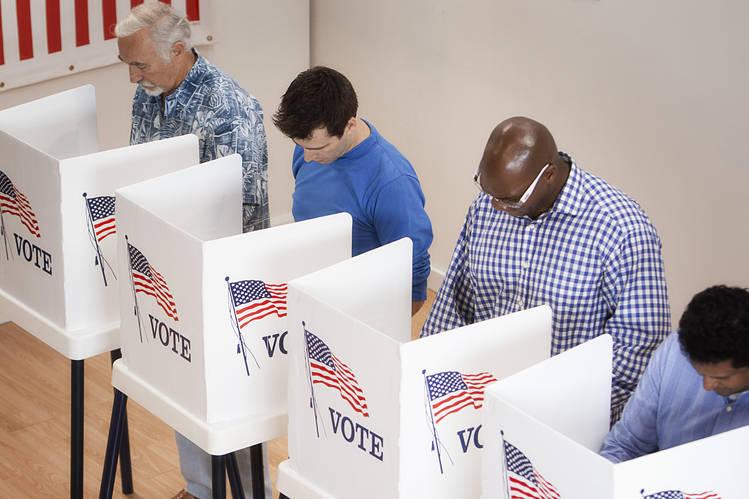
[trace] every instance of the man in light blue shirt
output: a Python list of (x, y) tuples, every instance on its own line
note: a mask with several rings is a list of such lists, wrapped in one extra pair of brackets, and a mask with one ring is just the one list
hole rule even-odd
[(654, 354), (637, 388), (625, 408), (621, 419), (605, 438), (600, 454), (613, 462), (624, 461), (727, 431), (749, 424), (749, 321), (749, 290), (734, 287), (714, 286), (696, 295), (689, 304), (680, 321), (678, 333), (672, 333)]

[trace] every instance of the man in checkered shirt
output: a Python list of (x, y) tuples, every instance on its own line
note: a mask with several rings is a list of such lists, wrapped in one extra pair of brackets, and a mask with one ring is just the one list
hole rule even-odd
[(612, 401), (612, 422), (616, 421), (644, 370), (652, 353), (670, 331), (670, 312), (659, 236), (647, 216), (633, 200), (601, 179), (579, 168), (568, 154), (559, 152), (551, 134), (545, 126), (528, 118), (516, 117), (502, 122), (492, 131), (474, 179), (481, 192), (469, 209), (444, 281), (420, 336), (426, 336), (543, 304), (551, 305), (553, 312), (552, 356), (605, 333), (612, 335), (614, 342)]

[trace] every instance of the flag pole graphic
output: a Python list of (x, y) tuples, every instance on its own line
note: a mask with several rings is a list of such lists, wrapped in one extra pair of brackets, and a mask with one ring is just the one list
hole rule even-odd
[(4, 243), (6, 256), (6, 260), (9, 260), (9, 255), (6, 229), (4, 224), (4, 220), (2, 208), (0, 205), (0, 232), (2, 232)]
[(227, 286), (228, 297), (230, 309), (230, 314), (232, 318), (232, 324), (236, 326), (236, 331), (238, 339), (238, 347), (242, 353), (247, 375), (249, 376), (250, 374), (248, 365), (246, 352), (249, 351), (258, 368), (260, 367), (256, 358), (250, 349), (246, 346), (236, 315), (236, 305), (231, 290), (230, 279), (227, 275), (225, 279)]
[(307, 362), (306, 363), (306, 367), (311, 394), (310, 398), (310, 402), (312, 407), (315, 420), (315, 425), (318, 439), (320, 436), (318, 418), (318, 412), (316, 399), (314, 394), (314, 390), (310, 366), (309, 344), (307, 340), (307, 334), (306, 325), (303, 320), (302, 323), (304, 333), (305, 353)]
[(128, 263), (131, 285), (133, 291), (134, 303), (134, 315), (136, 315), (139, 328), (140, 341), (143, 342), (141, 319), (137, 299), (137, 295), (133, 278), (132, 265), (131, 257), (129, 240), (127, 235), (125, 235), (126, 242), (128, 255)]
[(94, 246), (97, 256), (97, 262), (101, 269), (103, 279), (105, 287), (107, 286), (107, 281), (105, 273), (104, 264), (102, 253), (100, 247), (98, 243), (98, 238), (96, 237), (96, 233), (91, 215), (90, 208), (88, 204), (87, 193), (84, 192), (83, 195), (86, 211), (87, 216), (89, 233), (92, 238), (92, 242)]
[(504, 437), (504, 431), (500, 429), (500, 434), (502, 461), (503, 465), (502, 472), (503, 481), (504, 485), (504, 489), (507, 499), (510, 499), (512, 495), (509, 488), (508, 477), (507, 475), (508, 471), (507, 460), (507, 456)]
[(427, 371), (423, 368), (422, 373), (424, 377), (424, 383), (427, 403), (428, 403), (432, 427), (434, 440), (433, 440), (435, 448), (437, 452), (438, 460), (439, 465), (441, 474), (445, 474), (444, 473), (439, 445), (439, 441), (437, 435), (436, 425), (434, 421), (434, 417), (430, 394), (429, 395), (429, 390), (425, 372)]

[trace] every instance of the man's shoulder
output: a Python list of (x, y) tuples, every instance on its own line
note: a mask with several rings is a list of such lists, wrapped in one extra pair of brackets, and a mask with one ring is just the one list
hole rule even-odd
[(622, 234), (643, 233), (658, 237), (656, 229), (642, 207), (632, 198), (603, 179), (581, 169), (581, 187), (584, 194), (588, 199), (590, 215), (600, 219), (601, 223), (619, 230)]
[(203, 101), (210, 103), (212, 107), (219, 109), (232, 109), (236, 108), (237, 111), (254, 112), (262, 113), (262, 109), (258, 100), (241, 86), (237, 81), (217, 67), (204, 60), (205, 67), (197, 84), (196, 92), (201, 95)]

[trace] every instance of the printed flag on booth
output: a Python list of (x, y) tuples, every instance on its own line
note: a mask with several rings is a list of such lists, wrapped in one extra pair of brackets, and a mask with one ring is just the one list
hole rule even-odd
[(86, 204), (95, 236), (98, 242), (102, 241), (107, 237), (116, 233), (115, 200), (115, 196), (98, 196), (100, 197), (86, 198)]
[(436, 425), (449, 415), (470, 407), (477, 409), (483, 407), (484, 393), (487, 385), (497, 381), (491, 373), (483, 372), (476, 374), (465, 374), (455, 371), (446, 371), (426, 376), (428, 393)]
[(718, 493), (711, 491), (696, 493), (687, 493), (677, 490), (669, 490), (654, 493), (654, 494), (647, 495), (642, 499), (721, 499), (721, 497)]
[(505, 463), (506, 461), (509, 493), (509, 497), (513, 499), (560, 499), (561, 496), (553, 485), (544, 478), (533, 465), (529, 458), (525, 454), (508, 442), (504, 440)]
[(312, 384), (320, 384), (338, 391), (342, 399), (348, 403), (353, 410), (365, 417), (369, 417), (367, 402), (363, 391), (360, 387), (353, 371), (339, 358), (333, 353), (326, 343), (314, 334), (305, 330), (306, 346)]
[(127, 242), (130, 261), (133, 284), (136, 293), (143, 293), (154, 298), (158, 304), (167, 315), (175, 321), (179, 321), (176, 306), (176, 304), (165, 279), (149, 262), (142, 252)]
[(7, 214), (17, 216), (30, 233), (40, 238), (40, 228), (35, 214), (26, 196), (18, 189), (4, 172), (0, 171), (0, 214)]
[(288, 287), (286, 283), (278, 284), (266, 283), (260, 280), (243, 280), (229, 284), (234, 311), (240, 330), (254, 321), (273, 315), (280, 317), (287, 317), (287, 301)]

